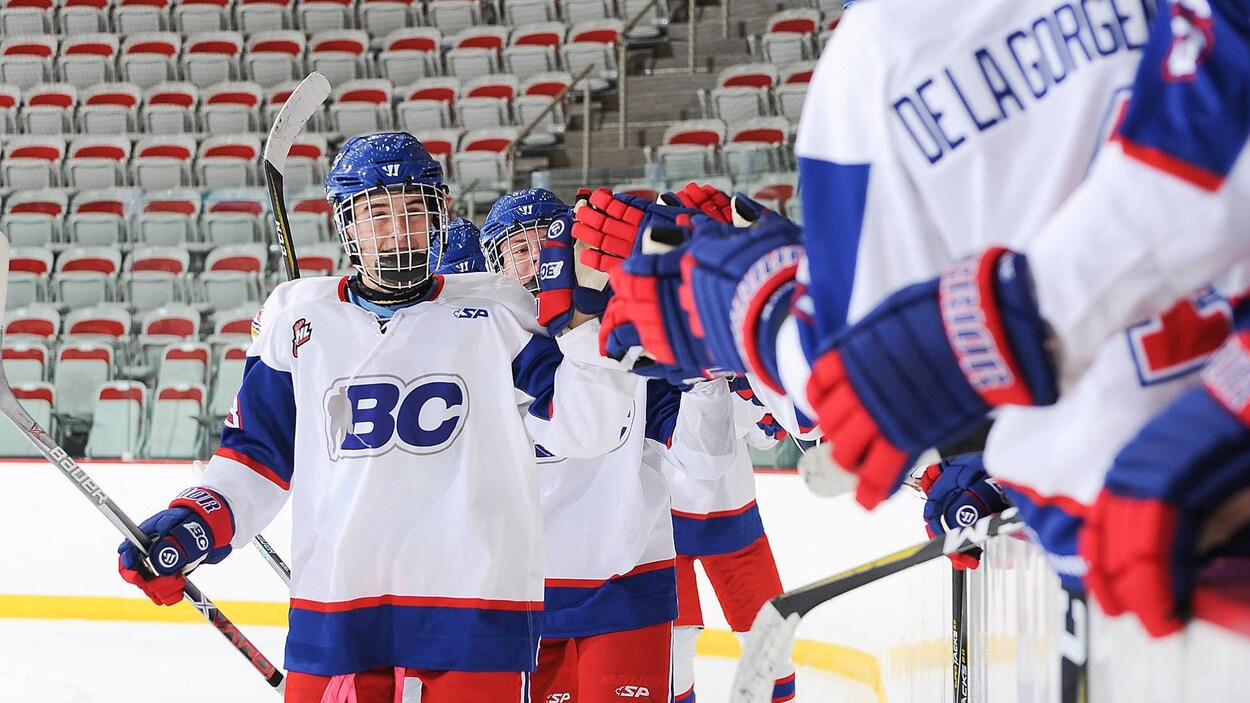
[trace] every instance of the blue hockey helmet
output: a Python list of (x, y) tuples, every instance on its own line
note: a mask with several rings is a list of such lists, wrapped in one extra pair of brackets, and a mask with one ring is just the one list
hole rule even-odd
[(369, 287), (401, 297), (405, 293), (421, 286), (430, 276), (429, 250), (434, 242), (446, 238), (447, 202), (442, 167), (415, 137), (405, 132), (383, 132), (353, 137), (346, 141), (335, 156), (325, 181), (327, 199), (331, 206), (336, 229), (352, 264)]
[(444, 274), (482, 272), (487, 271), (485, 260), (480, 245), (478, 228), (468, 219), (457, 217), (449, 223), (445, 247), (438, 246), (432, 241), (431, 262), (435, 262), (435, 273)]
[(538, 289), (537, 268), (542, 239), (553, 222), (560, 219), (571, 220), (573, 210), (550, 191), (539, 188), (528, 188), (504, 195), (495, 202), (488, 214), (480, 236), (481, 247), (486, 263), (487, 270), (514, 278), (535, 293)]

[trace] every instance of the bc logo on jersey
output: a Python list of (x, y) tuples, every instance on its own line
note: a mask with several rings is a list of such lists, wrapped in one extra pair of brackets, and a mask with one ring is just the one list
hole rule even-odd
[(469, 411), (469, 399), (466, 385), (460, 376), (449, 374), (429, 374), (407, 382), (395, 376), (385, 375), (338, 379), (324, 396), (325, 418), (329, 454), (332, 460), (382, 455), (396, 449), (412, 454), (427, 455), (442, 451), (453, 443), (463, 428)]

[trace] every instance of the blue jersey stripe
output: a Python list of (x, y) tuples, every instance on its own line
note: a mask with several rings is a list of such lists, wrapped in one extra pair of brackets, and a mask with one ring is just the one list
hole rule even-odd
[(808, 267), (819, 267), (819, 273), (803, 283), (816, 313), (809, 319), (799, 316), (805, 351), (810, 361), (824, 349), (832, 335), (836, 334), (845, 323), (855, 280), (858, 253), (867, 199), (870, 168), (868, 164), (840, 164), (801, 156), (798, 160), (804, 218), (804, 241)]
[(677, 616), (676, 572), (672, 565), (663, 568), (615, 578), (594, 587), (549, 586), (545, 589), (544, 612), (544, 637), (555, 639), (588, 636), (636, 629), (675, 620)]
[(680, 408), (681, 392), (678, 387), (663, 380), (647, 380), (646, 391), (646, 418), (645, 437), (669, 446), (674, 432)]
[(529, 406), (529, 412), (536, 417), (546, 420), (551, 419), (554, 394), (555, 372), (562, 360), (563, 356), (555, 340), (535, 334), (513, 360), (511, 368), (515, 387), (535, 399)]
[(543, 615), (541, 611), (412, 606), (386, 604), (335, 612), (323, 612), (291, 607), (285, 660), (288, 670), (330, 677), (382, 666), (401, 666), (420, 669), (470, 671), (532, 671), (535, 665)]
[(1205, 8), (1183, 3), (1162, 3), (1140, 64), (1128, 108), (1114, 138), (1122, 143), (1127, 154), (1208, 190), (1216, 190), (1231, 170), (1250, 134), (1250, 73), (1244, 69), (1250, 64), (1250, 18), (1245, 3), (1231, 0), (1209, 0), (1210, 15), (1204, 16)]
[(289, 484), (292, 478), (296, 413), (292, 378), (289, 372), (275, 370), (256, 357), (248, 357), (251, 364), (244, 376), (237, 398), (237, 421), (223, 427), (221, 448), (251, 459), (254, 463), (269, 469), (281, 483)]
[(747, 547), (764, 535), (764, 529), (757, 505), (752, 504), (749, 508), (738, 514), (700, 518), (673, 515), (675, 547), (678, 554), (693, 556), (715, 555), (735, 552)]

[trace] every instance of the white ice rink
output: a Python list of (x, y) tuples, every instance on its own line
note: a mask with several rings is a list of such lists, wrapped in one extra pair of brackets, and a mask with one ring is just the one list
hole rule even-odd
[[(208, 624), (190, 624), (0, 619), (0, 703), (219, 703), (241, 701), (271, 702), (279, 699)], [(838, 701), (842, 703), (867, 703), (876, 699), (867, 688), (819, 671), (799, 670), (797, 701)], [(728, 658), (701, 657), (697, 664), (697, 700), (718, 703), (726, 700), (735, 664)], [(267, 655), (280, 659), (284, 634), (283, 628), (248, 626), (244, 631)]]

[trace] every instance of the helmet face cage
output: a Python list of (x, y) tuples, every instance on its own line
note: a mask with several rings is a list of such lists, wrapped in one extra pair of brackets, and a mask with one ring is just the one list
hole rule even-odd
[(443, 192), (434, 184), (416, 183), (361, 191), (333, 201), (333, 213), (336, 230), (354, 268), (374, 287), (389, 292), (402, 293), (422, 285), (440, 265), (441, 252), (445, 250), (447, 223), (447, 205)]
[(547, 233), (550, 223), (546, 218), (539, 218), (525, 222), (516, 222), (502, 235), (494, 238), (484, 244), (483, 249), (487, 270), (492, 273), (504, 275), (519, 282), (532, 293), (539, 292), (539, 255), (543, 238)]

